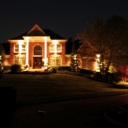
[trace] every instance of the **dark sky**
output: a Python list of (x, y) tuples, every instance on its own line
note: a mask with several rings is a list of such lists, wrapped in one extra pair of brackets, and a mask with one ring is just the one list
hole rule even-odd
[(70, 37), (75, 38), (77, 34), (81, 32), (85, 26), (86, 22), (90, 21), (96, 17), (100, 17), (104, 19), (106, 19), (114, 15), (118, 15), (123, 17), (127, 19), (128, 17), (128, 0), (61, 0), (21, 0), (17, 0), (15, 1), (11, 0), (5, 1), (7, 0), (3, 0), (0, 4), (0, 42), (4, 42), (11, 38), (19, 35), (27, 31), (37, 23), (42, 29), (50, 29), (57, 33), (61, 36), (65, 38), (69, 38)]

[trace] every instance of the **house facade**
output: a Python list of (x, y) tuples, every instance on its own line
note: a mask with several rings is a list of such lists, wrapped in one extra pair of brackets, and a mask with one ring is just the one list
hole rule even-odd
[(64, 38), (60, 36), (54, 32), (50, 30), (44, 30), (37, 24), (35, 24), (29, 31), (25, 33), (14, 38), (8, 40), (8, 41), (10, 44), (10, 55), (5, 59), (5, 63), (9, 65), (16, 64), (20, 64), (24, 66), (26, 66), (32, 69), (41, 69), (48, 66), (60, 66), (69, 65), (69, 55), (67, 58), (66, 51), (66, 45), (67, 39)]

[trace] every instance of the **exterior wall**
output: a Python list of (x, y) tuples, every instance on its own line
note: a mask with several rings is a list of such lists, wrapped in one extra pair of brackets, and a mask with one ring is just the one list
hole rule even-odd
[(62, 43), (62, 65), (65, 65), (66, 63), (65, 56), (66, 46), (65, 48), (65, 43)]
[(95, 62), (94, 57), (84, 57), (82, 56), (80, 57), (81, 65), (80, 67), (86, 69), (94, 71), (96, 71), (96, 60)]
[(10, 46), (10, 64), (11, 66), (14, 62), (14, 43), (11, 43)]
[(33, 66), (33, 44), (31, 42), (29, 45), (29, 65), (31, 69)]
[[(38, 42), (40, 41), (36, 42), (30, 41), (29, 44), (28, 49), (29, 47), (28, 53), (28, 57), (29, 61), (28, 59), (29, 67), (32, 68), (33, 68), (33, 62), (34, 64), (33, 58), (37, 56), (35, 55), (34, 54), (34, 48), (37, 44), (38, 45), (42, 47), (42, 55), (39, 57), (42, 57), (42, 61), (44, 58), (44, 42)], [(61, 62), (60, 66), (63, 65), (67, 65), (67, 64), (69, 65), (67, 61), (71, 60), (69, 59), (66, 58), (65, 50), (66, 52), (65, 42), (59, 42), (59, 44), (62, 44), (62, 52), (58, 52), (57, 55), (60, 58)], [(18, 53), (14, 53), (14, 47), (16, 43), (17, 45), (18, 39), (17, 41), (13, 43), (11, 41), (10, 46), (10, 56), (7, 60), (6, 58), (6, 64), (7, 62), (10, 66), (11, 65), (15, 63), (15, 56), (19, 54)], [(52, 41), (53, 40), (47, 42), (47, 51), (48, 65), (50, 65), (50, 59), (53, 58), (54, 54), (55, 54), (54, 52), (50, 53), (49, 47), (51, 43), (52, 45)], [(27, 54), (25, 53), (20, 53), (25, 55)], [(25, 40), (24, 43), (26, 43)]]
[(4, 64), (6, 66), (10, 66), (10, 55), (5, 55)]
[(66, 55), (65, 60), (65, 64), (66, 66), (70, 66), (70, 55)]

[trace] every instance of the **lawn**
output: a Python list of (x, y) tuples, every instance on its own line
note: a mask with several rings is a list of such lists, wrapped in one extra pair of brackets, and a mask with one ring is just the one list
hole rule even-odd
[[(49, 128), (53, 127), (58, 128), (69, 128), (73, 127), (75, 128), (84, 127), (90, 123), (91, 123), (92, 118), (95, 118), (95, 116), (91, 114), (93, 114), (101, 111), (110, 105), (111, 107), (112, 102), (107, 102), (107, 99), (102, 105), (98, 103), (98, 101), (94, 102), (94, 106), (88, 99), (88, 104), (84, 104), (81, 100), (76, 102), (75, 100), (80, 99), (87, 99), (90, 97), (98, 97), (114, 95), (120, 94), (128, 92), (128, 89), (119, 88), (115, 88), (111, 85), (100, 82), (94, 81), (81, 76), (64, 74), (60, 74), (56, 73), (57, 74), (4, 74), (2, 78), (0, 80), (0, 86), (3, 87), (11, 87), (15, 89), (16, 91), (16, 99), (18, 106), (13, 116), (11, 123), (6, 123), (4, 125), (6, 124), (10, 128), (10, 125), (12, 125), (12, 128), (29, 128), (27, 127), (34, 128), (42, 128), (40, 127)], [(41, 110), (45, 110), (47, 114), (44, 116), (39, 116), (38, 114), (38, 110)], [(67, 100), (72, 102), (57, 102), (60, 101), (67, 101)], [(9, 117), (9, 121), (7, 121), (6, 116), (5, 117), (5, 122), (9, 122), (10, 118)], [(6, 110), (10, 109), (10, 105), (8, 105)], [(5, 94), (7, 94), (7, 98), (11, 95), (8, 95), (5, 90)], [(53, 104), (48, 104), (51, 103)]]
[(16, 89), (16, 95), (17, 103), (21, 105), (26, 105), (39, 104), (53, 102), (68, 100), (83, 99), (83, 98), (105, 96), (116, 94), (124, 93), (128, 92), (128, 90), (127, 89), (123, 89), (113, 88), (113, 86), (108, 84), (103, 83), (91, 80), (81, 76), (64, 74), (4, 74), (2, 79), (0, 79), (0, 86), (7, 86), (12, 87)]

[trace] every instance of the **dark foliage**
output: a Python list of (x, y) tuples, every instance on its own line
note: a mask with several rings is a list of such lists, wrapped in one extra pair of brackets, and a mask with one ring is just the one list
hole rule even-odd
[(55, 70), (57, 69), (53, 67), (49, 67), (48, 70), (49, 73), (56, 73), (57, 71)]
[(112, 84), (115, 83), (119, 82), (121, 79), (120, 78), (120, 74), (118, 72), (114, 73), (110, 73), (108, 72), (104, 74), (103, 74), (99, 72), (95, 72), (92, 76), (91, 78), (95, 80), (103, 82)]
[(11, 69), (11, 72), (14, 73), (21, 72), (21, 65), (17, 64), (13, 64), (10, 69)]
[(72, 70), (70, 66), (59, 66), (58, 69), (60, 71), (65, 71), (63, 70), (71, 71)]
[(80, 73), (87, 74), (93, 74), (94, 72), (90, 70), (84, 69), (80, 69)]

